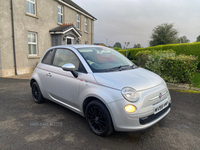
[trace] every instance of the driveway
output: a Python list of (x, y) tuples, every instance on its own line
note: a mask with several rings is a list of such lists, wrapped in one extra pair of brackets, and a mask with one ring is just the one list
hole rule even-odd
[(171, 90), (170, 91), (172, 99), (172, 109), (169, 115), (152, 127), (144, 131), (136, 132), (116, 132), (105, 138), (99, 137), (95, 135), (90, 131), (84, 118), (69, 110), (52, 102), (48, 101), (42, 104), (37, 104), (32, 101), (29, 83), (29, 80), (11, 79), (0, 78), (0, 149), (17, 149), (21, 150), (26, 149), (55, 149), (59, 150), (66, 149), (70, 150), (73, 149), (92, 149), (107, 150), (112, 149), (116, 150), (121, 149), (125, 150), (134, 149), (196, 149), (200, 150), (200, 94), (192, 93), (183, 93)]

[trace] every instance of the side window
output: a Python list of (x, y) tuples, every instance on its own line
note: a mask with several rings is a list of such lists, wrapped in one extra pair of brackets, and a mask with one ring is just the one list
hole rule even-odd
[(54, 51), (54, 49), (53, 49), (49, 51), (48, 51), (44, 57), (42, 61), (42, 63), (51, 65), (53, 57)]
[(79, 71), (80, 72), (84, 72), (84, 73), (86, 72), (82, 64), (75, 54), (72, 51), (64, 49), (57, 49), (55, 55), (53, 62), (53, 65), (61, 67), (65, 64), (70, 63), (75, 65), (75, 70)]

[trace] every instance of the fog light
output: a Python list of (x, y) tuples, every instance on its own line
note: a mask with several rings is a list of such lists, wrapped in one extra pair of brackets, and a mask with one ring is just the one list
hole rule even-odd
[(125, 111), (129, 113), (132, 113), (136, 111), (136, 107), (132, 105), (126, 105), (125, 107)]

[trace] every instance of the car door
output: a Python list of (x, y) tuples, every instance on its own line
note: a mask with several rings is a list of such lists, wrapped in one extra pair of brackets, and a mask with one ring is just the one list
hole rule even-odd
[(74, 53), (70, 50), (60, 48), (62, 49), (56, 49), (55, 55), (51, 66), (48, 66), (48, 70), (46, 73), (46, 87), (49, 97), (53, 100), (59, 103), (66, 105), (71, 108), (77, 111), (79, 111), (78, 99), (79, 95), (79, 84), (80, 80), (74, 77), (70, 71), (65, 71), (61, 68), (64, 64), (71, 63), (75, 65), (75, 70), (80, 71), (81, 71), (82, 65), (82, 64), (78, 58), (75, 53)]
[(46, 88), (46, 77), (48, 76), (46, 76), (48, 69), (48, 68), (52, 63), (53, 58), (54, 56), (55, 50), (53, 49), (49, 50), (48, 50), (42, 60), (41, 63), (40, 62), (37, 66), (37, 69), (39, 69), (39, 71), (37, 71), (40, 81), (40, 82), (42, 86), (40, 86), (42, 93), (45, 98), (49, 98)]

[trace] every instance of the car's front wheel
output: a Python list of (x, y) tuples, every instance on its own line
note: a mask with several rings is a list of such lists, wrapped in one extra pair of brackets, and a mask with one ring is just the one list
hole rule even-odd
[(113, 132), (113, 127), (111, 118), (109, 113), (106, 107), (100, 102), (96, 100), (94, 100), (89, 103), (86, 108), (86, 112), (85, 114), (88, 125), (92, 132), (96, 134), (96, 135), (103, 136), (107, 136)]
[(32, 87), (31, 85), (32, 91), (32, 95), (34, 102), (39, 103), (41, 103), (45, 101), (44, 97), (43, 97), (39, 87), (37, 83), (38, 82), (36, 82), (32, 83)]

